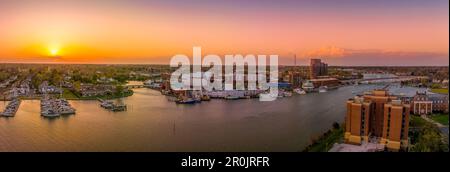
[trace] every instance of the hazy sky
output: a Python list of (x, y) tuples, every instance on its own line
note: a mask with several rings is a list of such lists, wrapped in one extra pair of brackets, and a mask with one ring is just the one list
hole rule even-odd
[(152, 1), (136, 0), (82, 0), (78, 1), (50, 0), (1, 0), (0, 5), (0, 62), (50, 62), (73, 63), (167, 63), (174, 54), (185, 54), (192, 56), (192, 46), (201, 46), (204, 54), (279, 54), (281, 64), (294, 64), (293, 55), (297, 55), (299, 64), (306, 64), (309, 58), (323, 57), (330, 65), (448, 65), (449, 43), (449, 0), (443, 0), (293, 0), (240, 0), (177, 0)]

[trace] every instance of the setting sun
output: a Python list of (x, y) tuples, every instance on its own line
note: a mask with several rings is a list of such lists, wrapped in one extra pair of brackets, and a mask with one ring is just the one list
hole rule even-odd
[(50, 51), (50, 55), (54, 56), (58, 55), (58, 51), (60, 50), (56, 49), (51, 49)]
[(55, 56), (59, 55), (59, 49), (57, 48), (51, 48), (50, 47), (49, 52), (51, 56)]

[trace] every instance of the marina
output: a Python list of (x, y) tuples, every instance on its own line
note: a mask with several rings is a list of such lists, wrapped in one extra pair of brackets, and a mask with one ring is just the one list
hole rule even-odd
[(53, 117), (58, 117), (62, 115), (70, 115), (75, 114), (76, 110), (72, 107), (68, 101), (64, 99), (60, 99), (50, 98), (46, 97), (41, 99), (40, 108), (41, 106), (41, 116), (46, 117), (52, 118)]
[(9, 102), (9, 103), (6, 107), (4, 111), (0, 113), (0, 116), (7, 117), (14, 117), (17, 111), (18, 110), (21, 103), (21, 100), (16, 98)]

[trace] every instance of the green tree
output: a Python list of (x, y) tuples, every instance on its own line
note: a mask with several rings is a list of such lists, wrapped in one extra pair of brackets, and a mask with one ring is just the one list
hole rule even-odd
[(412, 147), (412, 151), (415, 152), (440, 152), (444, 151), (443, 148), (444, 147), (441, 138), (439, 131), (438, 127), (437, 129), (433, 124), (426, 123), (420, 132), (418, 138), (417, 143)]
[(51, 79), (51, 83), (56, 86), (59, 86), (63, 79), (64, 78), (60, 75), (62, 74), (54, 74), (52, 78)]
[(78, 91), (78, 93), (81, 89), (81, 82), (79, 81), (75, 81), (73, 84), (73, 89), (74, 87), (75, 91)]
[(124, 86), (120, 85), (117, 85), (115, 89), (115, 93), (117, 94), (121, 94), (124, 90)]

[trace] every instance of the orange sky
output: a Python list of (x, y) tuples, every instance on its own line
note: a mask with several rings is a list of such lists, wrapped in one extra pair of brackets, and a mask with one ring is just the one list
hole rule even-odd
[[(378, 57), (391, 51), (385, 58), (401, 58), (408, 55), (419, 64), (429, 56), (433, 59), (432, 64), (448, 63), (449, 32), (448, 1), (439, 1), (428, 4), (408, 4), (383, 2), (385, 6), (358, 1), (353, 1), (347, 5), (331, 4), (327, 1), (313, 2), (298, 4), (294, 2), (285, 6), (271, 2), (258, 4), (252, 3), (200, 3), (196, 1), (190, 3), (175, 1), (168, 3), (148, 3), (144, 1), (127, 2), (121, 1), (94, 1), (71, 2), (44, 0), (40, 2), (21, 0), (17, 1), (2, 1), (0, 7), (0, 62), (50, 62), (73, 63), (167, 63), (174, 54), (186, 54), (191, 55), (193, 46), (201, 46), (204, 53), (225, 54), (280, 54), (282, 64), (290, 64), (293, 54), (304, 60), (312, 57), (335, 58), (345, 58), (357, 55), (364, 59), (361, 64), (371, 64), (372, 56)], [(50, 51), (57, 51), (58, 57), (52, 57)], [(341, 60), (338, 64), (352, 64)]]

